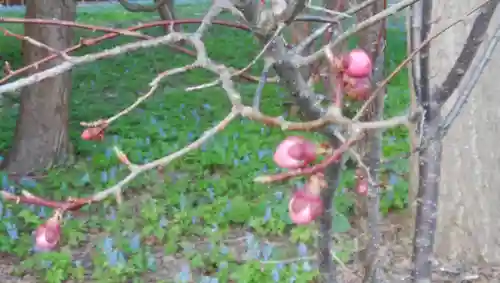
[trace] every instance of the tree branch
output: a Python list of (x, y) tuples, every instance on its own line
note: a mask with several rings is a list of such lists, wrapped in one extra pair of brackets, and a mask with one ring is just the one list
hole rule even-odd
[(496, 8), (500, 2), (500, 0), (490, 0), (484, 3), (479, 15), (475, 19), (474, 23), (460, 54), (446, 78), (436, 94), (436, 102), (441, 105), (445, 103), (447, 99), (451, 96), (461, 81), (463, 77), (467, 72), (480, 46), (484, 39), (484, 37)]
[[(419, 188), (417, 198), (417, 203), (415, 225), (415, 234), (413, 240), (413, 259), (412, 282), (431, 282), (432, 270), (432, 255), (435, 236), (438, 199), (438, 192), (441, 161), (441, 152), (442, 142), (438, 137), (439, 133), (440, 113), (440, 107), (437, 103), (435, 93), (431, 93), (429, 81), (429, 48), (426, 46), (420, 50), (419, 64), (420, 73), (418, 75), (419, 79), (420, 95), (419, 99), (424, 111), (423, 120), (423, 129), (422, 138), (429, 142), (429, 146), (420, 152), (419, 173)], [(427, 38), (431, 29), (432, 1), (426, 0), (419, 5), (421, 18), (421, 27), (420, 40)]]
[(452, 125), (454, 121), (459, 114), (463, 107), (467, 102), (474, 88), (482, 74), (485, 68), (488, 64), (495, 49), (500, 39), (500, 28), (497, 28), (495, 35), (491, 38), (489, 43), (484, 54), (480, 57), (479, 62), (475, 65), (473, 64), (470, 68), (469, 72), (470, 76), (470, 79), (462, 80), (461, 84), (457, 87), (457, 92), (459, 95), (457, 99), (449, 111), (445, 116), (441, 125), (441, 136), (445, 137), (449, 129)]
[(75, 211), (86, 205), (101, 201), (112, 195), (116, 195), (118, 193), (131, 181), (139, 175), (157, 167), (164, 166), (177, 159), (198, 148), (223, 129), (240, 114), (236, 111), (232, 111), (219, 124), (203, 133), (201, 137), (196, 140), (182, 149), (171, 154), (148, 163), (141, 165), (137, 165), (130, 167), (131, 171), (126, 177), (116, 184), (87, 198), (71, 198), (64, 202), (60, 202), (47, 200), (24, 191), (20, 197), (4, 191), (1, 192), (2, 196), (5, 200), (13, 201), (17, 203), (24, 203), (61, 209), (64, 211)]
[(310, 64), (315, 61), (326, 55), (325, 50), (334, 48), (345, 41), (351, 36), (358, 32), (363, 30), (379, 22), (401, 10), (415, 3), (420, 0), (403, 0), (392, 6), (378, 13), (364, 21), (358, 24), (341, 35), (334, 41), (323, 47), (316, 52), (306, 57), (301, 58), (297, 58), (297, 64), (301, 66)]
[(176, 42), (182, 39), (187, 39), (187, 36), (179, 33), (173, 33), (161, 37), (137, 42), (126, 44), (113, 48), (80, 57), (73, 57), (73, 61), (66, 61), (56, 66), (47, 69), (26, 78), (23, 78), (13, 82), (0, 85), (0, 94), (11, 91), (14, 91), (28, 85), (36, 83), (48, 78), (56, 76), (74, 68), (74, 67), (121, 54), (134, 51), (145, 48), (148, 48), (164, 44)]
[[(95, 38), (80, 39), (80, 43), (61, 52), (70, 53), (83, 47), (97, 44), (105, 40), (114, 38), (120, 35), (122, 30), (116, 29), (104, 28), (113, 31), (109, 33)], [(159, 26), (173, 24), (198, 24), (203, 21), (199, 19), (179, 19), (181, 20), (163, 21), (155, 21), (131, 27), (126, 30), (133, 31)], [(7, 75), (0, 79), (0, 84), (4, 83), (15, 76), (20, 75), (32, 69), (36, 69), (40, 65), (58, 57), (58, 55), (50, 55), (50, 56), (14, 71), (10, 72)], [(67, 25), (82, 28), (99, 30), (100, 27), (91, 26), (56, 20), (48, 20), (47, 22), (43, 22), (43, 24), (56, 25)], [(224, 21), (214, 20), (211, 24), (222, 25), (247, 31), (251, 30), (246, 26), (241, 24)], [(191, 50), (175, 45), (170, 44), (169, 47), (191, 56), (197, 56)], [(26, 21), (30, 21), (30, 19), (4, 18), (0, 18), (0, 22), (17, 23), (23, 23)], [(245, 79), (251, 81), (257, 81), (260, 79), (243, 72), (240, 76)], [(136, 37), (140, 39), (153, 39), (154, 37), (142, 34)], [(266, 79), (268, 82), (276, 82), (276, 77)]]
[[(415, 56), (422, 52), (422, 50), (428, 46), (430, 42), (462, 21), (471, 14), (482, 7), (486, 1), (484, 3), (476, 7), (459, 19), (455, 20), (448, 24), (442, 29), (433, 34), (428, 36), (425, 40), (419, 40), (419, 45), (416, 45), (412, 51), (395, 69), (395, 70), (382, 81), (378, 83), (378, 87), (372, 92), (369, 98), (360, 109), (353, 119), (353, 121), (358, 121), (362, 116), (365, 111), (376, 98), (393, 78), (409, 63), (413, 60), (420, 65), (419, 58)], [(417, 90), (417, 99), (420, 104), (419, 87)], [(416, 21), (420, 21), (418, 17), (413, 17)], [(419, 73), (414, 76), (419, 78)], [(416, 68), (420, 73), (420, 67)], [(416, 7), (421, 3), (418, 1)], [(420, 27), (416, 30), (420, 31)]]
[[(378, 170), (382, 153), (382, 133), (380, 128), (367, 131), (366, 139), (358, 145), (362, 158), (362, 162), (368, 167), (364, 173), (365, 176), (370, 176), (370, 181), (368, 185), (368, 193), (367, 197), (361, 199), (364, 205), (364, 209), (367, 215), (367, 230), (370, 235), (366, 248), (366, 256), (364, 264), (365, 270), (363, 281), (365, 283), (376, 283), (381, 281), (379, 252), (382, 238), (380, 230), (381, 215), (380, 210), (380, 195), (379, 174)], [(380, 26), (375, 25), (368, 29), (361, 35), (360, 46), (372, 55), (374, 65), (374, 69), (372, 73), (372, 88), (375, 88), (385, 78), (385, 35), (386, 21), (382, 21)], [(370, 106), (362, 115), (363, 121), (377, 121), (382, 120), (384, 107), (385, 93), (385, 87)], [(360, 14), (359, 22), (365, 17), (377, 13), (386, 8), (386, 1), (380, 0), (374, 3), (371, 10)]]
[(119, 29), (100, 26), (91, 25), (79, 23), (68, 21), (53, 19), (45, 19), (23, 18), (16, 18), (0, 17), (0, 23), (16, 23), (21, 24), (28, 23), (32, 24), (51, 25), (60, 25), (64, 26), (80, 28), (95, 31), (99, 31), (111, 33), (116, 33), (122, 35), (141, 38), (145, 38), (143, 37), (147, 36), (139, 32), (123, 29)]

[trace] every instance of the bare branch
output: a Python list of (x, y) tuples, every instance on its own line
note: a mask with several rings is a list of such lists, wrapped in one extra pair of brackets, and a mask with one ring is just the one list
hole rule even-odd
[(302, 66), (307, 65), (319, 59), (325, 55), (325, 49), (332, 49), (346, 40), (351, 36), (358, 32), (363, 30), (379, 22), (401, 10), (413, 4), (420, 0), (403, 0), (379, 13), (358, 24), (341, 35), (333, 42), (323, 47), (316, 52), (306, 57), (302, 58), (298, 57), (296, 63)]
[(398, 116), (384, 120), (379, 120), (360, 122), (356, 122), (342, 115), (338, 107), (331, 105), (326, 111), (326, 113), (317, 119), (304, 122), (295, 122), (287, 121), (282, 117), (271, 117), (263, 114), (254, 108), (250, 107), (243, 107), (241, 111), (241, 115), (253, 120), (259, 121), (269, 126), (279, 126), (282, 130), (303, 131), (311, 131), (320, 129), (328, 125), (343, 126), (349, 129), (350, 132), (355, 132), (367, 130), (371, 130), (391, 128), (403, 125), (408, 125), (414, 121), (416, 116), (420, 114), (418, 111), (409, 115)]
[(303, 51), (318, 38), (324, 34), (326, 30), (332, 26), (333, 25), (329, 23), (322, 26), (318, 28), (306, 38), (297, 45), (293, 50), (296, 54), (302, 54)]
[(288, 2), (285, 11), (279, 15), (280, 17), (277, 22), (283, 23), (286, 25), (288, 25), (293, 22), (300, 13), (304, 11), (306, 4), (307, 0), (294, 0)]
[(63, 59), (68, 61), (72, 60), (70, 56), (68, 56), (65, 52), (58, 50), (55, 49), (49, 46), (30, 37), (25, 36), (16, 34), (2, 27), (0, 27), (0, 31), (4, 31), (3, 32), (5, 36), (9, 36), (28, 42), (28, 43), (41, 48), (48, 50), (48, 51), (58, 55), (59, 56)]
[(0, 94), (10, 91), (14, 91), (28, 85), (36, 83), (48, 78), (61, 74), (77, 66), (90, 63), (102, 59), (111, 57), (140, 49), (147, 48), (178, 41), (182, 39), (187, 39), (188, 36), (178, 33), (172, 33), (161, 37), (137, 42), (127, 44), (95, 53), (86, 55), (81, 57), (74, 57), (71, 62), (67, 61), (58, 65), (37, 73), (29, 77), (17, 80), (17, 81), (0, 85)]
[(175, 160), (200, 147), (217, 133), (221, 131), (233, 120), (240, 115), (238, 112), (233, 110), (231, 113), (216, 126), (208, 130), (198, 139), (182, 149), (171, 154), (151, 162), (142, 165), (138, 165), (131, 167), (131, 172), (123, 179), (115, 185), (108, 188), (88, 198), (76, 199), (70, 199), (65, 202), (57, 202), (48, 200), (26, 193), (21, 196), (17, 196), (4, 191), (1, 192), (4, 200), (14, 201), (17, 203), (22, 203), (31, 204), (63, 209), (65, 211), (75, 211), (86, 205), (101, 201), (112, 195), (115, 195), (123, 190), (124, 186), (141, 174), (152, 169), (162, 166), (164, 166)]
[(347, 12), (343, 12), (333, 11), (329, 9), (327, 9), (323, 7), (318, 6), (309, 4), (306, 5), (307, 8), (312, 10), (319, 11), (329, 14), (333, 16), (341, 16), (345, 18), (348, 18), (353, 17)]
[(450, 110), (445, 116), (442, 123), (441, 128), (441, 137), (445, 137), (448, 131), (452, 125), (454, 121), (458, 116), (466, 103), (479, 79), (483, 73), (484, 69), (488, 64), (495, 49), (500, 39), (500, 28), (497, 28), (495, 35), (491, 38), (486, 50), (482, 56), (480, 57), (479, 62), (475, 65), (473, 64), (469, 69), (471, 79), (463, 80), (456, 90), (459, 95), (457, 99), (454, 103)]
[(217, 133), (221, 131), (234, 119), (240, 115), (237, 111), (233, 111), (217, 125), (204, 133), (200, 138), (188, 145), (182, 149), (171, 154), (146, 164), (138, 166), (135, 170), (131, 171), (129, 175), (115, 185), (100, 192), (96, 194), (90, 198), (93, 202), (97, 202), (102, 200), (122, 189), (125, 185), (131, 181), (140, 174), (152, 169), (156, 168), (160, 166), (164, 166), (175, 160), (200, 147), (204, 143), (208, 141), (211, 138)]
[(473, 9), (459, 19), (453, 21), (442, 29), (431, 36), (428, 37), (424, 40), (422, 40), (421, 44), (413, 50), (411, 54), (397, 66), (393, 72), (382, 81), (378, 83), (378, 87), (372, 93), (370, 97), (364, 104), (353, 119), (354, 121), (358, 121), (370, 104), (376, 97), (397, 74), (423, 49), (428, 46), (431, 41), (450, 29), (451, 28), (461, 22), (467, 17), (474, 12), (482, 7), (486, 2), (484, 2)]
[[(263, 56), (271, 44), (274, 39), (280, 34), (285, 27), (284, 25), (280, 25), (273, 35), (258, 54), (257, 55), (246, 67), (231, 74), (231, 77), (236, 76), (238, 76), (247, 71), (254, 65), (256, 64), (259, 59)], [(200, 90), (206, 88), (215, 86), (221, 82), (220, 78), (211, 82), (196, 86), (186, 88), (185, 90), (189, 92), (192, 91), (196, 90)]]
[(254, 95), (253, 104), (253, 108), (258, 111), (260, 111), (260, 106), (262, 95), (263, 90), (265, 85), (268, 74), (270, 69), (274, 63), (275, 62), (269, 62), (269, 60), (266, 60), (265, 64), (261, 73), (261, 76), (257, 87)]
[[(420, 152), (419, 173), (419, 185), (418, 189), (415, 225), (415, 234), (413, 240), (413, 257), (412, 282), (432, 282), (432, 264), (431, 262), (435, 237), (440, 173), (442, 144), (441, 140), (436, 139), (439, 134), (439, 125), (441, 117), (440, 112), (440, 107), (437, 103), (435, 93), (431, 93), (429, 78), (429, 49), (427, 46), (421, 49), (419, 59), (419, 65), (418, 84), (420, 88), (419, 99), (424, 111), (423, 120), (423, 126), (422, 138), (425, 140), (431, 140), (428, 147)], [(421, 14), (421, 27), (420, 40), (428, 38), (431, 29), (432, 5), (432, 1), (423, 1), (416, 12)]]
[[(372, 4), (378, 0), (367, 0), (351, 8), (350, 9), (331, 18), (327, 18), (319, 16), (301, 16), (297, 17), (297, 20), (324, 22), (329, 23), (318, 28), (298, 45), (295, 48), (294, 52), (297, 54), (301, 54), (304, 49), (315, 40), (320, 36), (333, 24), (340, 24), (340, 21), (347, 18), (350, 18), (352, 14), (354, 14), (362, 10)], [(338, 13), (325, 8), (319, 7), (317, 8), (331, 12)]]
[(442, 104), (451, 96), (461, 81), (463, 77), (467, 72), (485, 36), (486, 31), (490, 24), (493, 15), (500, 0), (490, 0), (485, 3), (475, 21), (460, 54), (439, 90), (436, 92), (437, 99), (437, 103)]
[(79, 28), (86, 29), (94, 31), (98, 31), (112, 33), (116, 33), (122, 35), (134, 37), (142, 38), (146, 36), (139, 32), (132, 31), (99, 26), (78, 23), (70, 21), (66, 21), (53, 19), (44, 19), (22, 18), (16, 18), (0, 17), (0, 23), (28, 23), (32, 24), (55, 25), (59, 25)]
[[(138, 25), (127, 29), (127, 30), (132, 31), (169, 24), (198, 24), (203, 20), (197, 19), (180, 19), (182, 20), (162, 21), (156, 21)], [(54, 54), (17, 70), (9, 72), (6, 76), (0, 79), (0, 84), (3, 84), (13, 77), (24, 73), (32, 69), (37, 69), (40, 65), (56, 58), (59, 55)], [(87, 39), (82, 39), (80, 43), (63, 51), (64, 53), (69, 53), (83, 47), (97, 44), (105, 40), (113, 38), (120, 35), (119, 30), (116, 30), (116, 32), (112, 32), (99, 37)], [(214, 20), (212, 24), (222, 25), (243, 30), (248, 31), (248, 27), (240, 24), (223, 21)], [(192, 56), (197, 56), (192, 51), (176, 45), (168, 44), (169, 47), (173, 49)], [(242, 72), (241, 77), (250, 81), (257, 81), (260, 79)], [(62, 25), (67, 24), (67, 22), (55, 20), (45, 24), (54, 24), (58, 23)], [(136, 36), (141, 39), (151, 39), (155, 37), (147, 35)], [(274, 77), (275, 78), (268, 78), (267, 82), (276, 82), (278, 78)], [(13, 19), (7, 18), (0, 18), (0, 22), (2, 20), (9, 22)], [(14, 19), (16, 23), (23, 23), (24, 19)], [(77, 27), (92, 29), (94, 26), (78, 26)]]

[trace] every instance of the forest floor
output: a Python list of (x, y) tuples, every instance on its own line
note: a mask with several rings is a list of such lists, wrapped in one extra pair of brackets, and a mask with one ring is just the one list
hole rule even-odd
[[(317, 226), (293, 226), (287, 214), (287, 200), (292, 184), (266, 186), (253, 183), (252, 179), (259, 173), (276, 170), (271, 157), (272, 149), (285, 135), (280, 129), (264, 127), (257, 123), (242, 119), (230, 125), (202, 149), (172, 163), (161, 172), (156, 171), (139, 177), (127, 187), (124, 197), (127, 201), (119, 207), (111, 200), (83, 209), (83, 214), (67, 219), (63, 231), (64, 244), (58, 252), (33, 255), (31, 231), (51, 212), (46, 209), (0, 202), (1, 226), (4, 232), (0, 240), (0, 270), (2, 282), (302, 282), (312, 282), (316, 276), (314, 251)], [(113, 124), (102, 144), (80, 140), (81, 121), (92, 121), (115, 114), (135, 101), (147, 88), (149, 81), (162, 71), (190, 63), (194, 59), (164, 46), (107, 59), (77, 68), (73, 72), (70, 126), (77, 162), (69, 168), (55, 168), (36, 178), (11, 178), (3, 173), (2, 186), (6, 189), (18, 191), (24, 189), (47, 198), (61, 200), (70, 197), (83, 197), (115, 184), (126, 172), (113, 155), (111, 148), (115, 144), (127, 153), (132, 162), (144, 163), (173, 152), (200, 136), (202, 132), (224, 117), (231, 107), (224, 93), (218, 86), (186, 94), (185, 87), (206, 83), (215, 77), (199, 69), (167, 79), (158, 92), (139, 107)], [(385, 217), (381, 263), (388, 276), (387, 282), (404, 282), (410, 263), (410, 240), (403, 211), (407, 203), (406, 160), (401, 160), (385, 170), (383, 176), (388, 188), (382, 199), (382, 211)], [(353, 216), (357, 200), (352, 192), (354, 167), (347, 167), (335, 200), (336, 215), (334, 223), (335, 255), (342, 282), (361, 282), (362, 267), (359, 263), (367, 237), (361, 229), (364, 220)], [(251, 33), (214, 25), (205, 37), (209, 56), (214, 60), (236, 68), (243, 68), (260, 51)], [(97, 25), (105, 25), (123, 28), (159, 18), (153, 13), (130, 13), (116, 6), (97, 9), (79, 8), (77, 21)], [(10, 146), (19, 106), (17, 95), (9, 95), (1, 100), (0, 151), (5, 152)], [(398, 115), (408, 107), (407, 75), (405, 71), (392, 80), (388, 90), (385, 117)], [(384, 159), (408, 152), (407, 131), (395, 128), (384, 133)], [(283, 104), (284, 90), (270, 83), (263, 90), (262, 112), (279, 116), (288, 110)], [(390, 71), (405, 58), (405, 34), (397, 29), (388, 32), (387, 66)], [(20, 43), (13, 38), (3, 36), (0, 45), (0, 56), (17, 68), (20, 61)], [(200, 18), (206, 10), (206, 4), (178, 5), (179, 18)], [(132, 41), (124, 36), (76, 51), (76, 55), (91, 53)], [(238, 80), (237, 86), (246, 103), (251, 103), (256, 84)], [(446, 270), (435, 274), (456, 277), (456, 283), (464, 272)], [(98, 36), (94, 32), (78, 30), (76, 38)], [(1, 25), (12, 31), (22, 34), (22, 25)], [(2, 11), (0, 16), (23, 16), (19, 11)], [(249, 73), (258, 76), (263, 65), (260, 61)], [(162, 28), (150, 28), (145, 33), (156, 35), (163, 33)], [(314, 140), (321, 140), (319, 135), (305, 134)], [(196, 26), (191, 25), (183, 28), (193, 30)]]

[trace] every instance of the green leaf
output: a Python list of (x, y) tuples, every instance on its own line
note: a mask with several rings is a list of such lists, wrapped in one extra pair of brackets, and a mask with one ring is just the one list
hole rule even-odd
[(191, 259), (191, 263), (192, 267), (197, 268), (203, 267), (204, 265), (203, 257), (198, 253)]
[(39, 218), (33, 213), (31, 211), (27, 210), (21, 210), (18, 215), (20, 217), (27, 223), (32, 223), (36, 224), (40, 222)]
[(289, 225), (293, 224), (288, 212), (288, 203), (284, 202), (282, 202), (278, 204), (275, 204), (274, 208), (274, 212), (278, 214), (281, 221), (282, 220), (285, 224)]
[(232, 221), (238, 223), (243, 223), (248, 219), (251, 214), (251, 209), (249, 203), (241, 196), (236, 196), (231, 202), (231, 210), (227, 217)]
[(349, 221), (345, 215), (340, 213), (336, 213), (334, 216), (332, 224), (333, 231), (336, 233), (344, 233), (348, 231), (351, 227)]

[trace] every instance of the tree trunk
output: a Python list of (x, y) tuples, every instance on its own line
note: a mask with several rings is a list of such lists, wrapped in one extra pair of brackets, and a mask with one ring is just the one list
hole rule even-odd
[[(71, 149), (68, 133), (68, 109), (69, 97), (72, 85), (70, 71), (55, 77), (46, 79), (36, 84), (23, 88), (21, 92), (20, 111), (16, 127), (13, 146), (3, 166), (10, 172), (22, 174), (46, 168), (61, 162), (67, 158)], [(57, 19), (71, 21), (75, 19), (76, 9), (75, 0), (27, 0), (26, 18), (38, 18)], [(63, 26), (47, 25), (25, 24), (25, 35), (58, 50), (63, 50), (71, 45), (73, 37), (72, 29)], [(25, 66), (49, 55), (49, 51), (23, 42), (23, 58)], [(61, 63), (63, 59), (56, 59), (46, 64), (40, 65), (38, 71)]]
[[(158, 9), (160, 17), (163, 20), (175, 20), (177, 19), (175, 15), (175, 1), (173, 0), (166, 0), (166, 4), (159, 7)], [(179, 32), (181, 31), (181, 26), (179, 25), (174, 25), (173, 27), (174, 31)], [(167, 33), (170, 32), (170, 28), (169, 30), (170, 25), (165, 25), (165, 30)], [(155, 4), (156, 3), (162, 0), (155, 0)]]
[[(500, 162), (500, 151), (495, 149), (500, 135), (500, 129), (496, 124), (500, 119), (499, 107), (500, 103), (498, 76), (500, 69), (500, 48), (496, 48), (490, 61), (467, 103), (444, 140), (439, 198), (436, 242), (435, 251), (438, 258), (458, 260), (473, 264), (482, 263), (500, 263), (500, 212), (498, 208), (500, 201)], [(460, 53), (477, 13), (462, 22), (431, 43), (430, 52), (430, 67), (431, 89), (440, 85)], [(449, 22), (464, 16), (469, 10), (484, 2), (480, 0), (459, 1), (434, 0), (433, 5), (433, 19), (437, 20), (433, 27), (433, 32), (440, 30)], [(498, 10), (494, 14), (484, 42), (494, 35), (500, 21), (500, 14)], [(456, 99), (456, 92), (449, 100), (442, 111), (444, 115)], [(487, 47), (483, 43), (477, 54), (482, 55)]]

